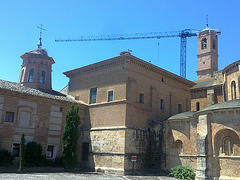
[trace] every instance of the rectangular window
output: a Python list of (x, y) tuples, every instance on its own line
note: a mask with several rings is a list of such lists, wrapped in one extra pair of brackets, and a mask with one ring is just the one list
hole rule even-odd
[(109, 91), (108, 94), (108, 102), (112, 102), (113, 100), (113, 91)]
[(97, 95), (97, 88), (91, 88), (90, 93), (90, 104), (92, 104), (96, 103)]
[(145, 104), (144, 103), (144, 94), (140, 93), (139, 98), (139, 103)]
[(164, 110), (164, 101), (165, 100), (161, 99), (160, 104), (160, 109), (163, 110)]
[(182, 104), (178, 104), (178, 113), (182, 113)]
[(13, 147), (12, 154), (14, 157), (19, 157), (20, 151), (20, 144), (18, 143), (13, 143)]
[(14, 119), (14, 112), (8, 112), (7, 110), (5, 117), (5, 122), (8, 122), (13, 123)]
[(55, 159), (56, 155), (56, 147), (52, 145), (48, 145), (47, 147), (47, 151), (46, 156), (47, 158), (51, 158)]
[(89, 151), (89, 143), (82, 143), (82, 161), (88, 161)]

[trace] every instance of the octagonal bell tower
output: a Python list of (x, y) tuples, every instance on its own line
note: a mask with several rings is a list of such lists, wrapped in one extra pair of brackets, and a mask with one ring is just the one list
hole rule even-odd
[(47, 50), (42, 48), (41, 36), (40, 35), (38, 46), (38, 48), (34, 50), (28, 52), (22, 55), (21, 57), (23, 60), (21, 71), (19, 79), (19, 83), (23, 85), (24, 86), (30, 87), (44, 91), (51, 91), (52, 89), (52, 82), (51, 78), (52, 70), (52, 64), (54, 64), (55, 63), (52, 57), (48, 55)]
[(220, 31), (212, 29), (209, 28), (207, 23), (207, 27), (199, 33), (198, 38), (198, 55), (197, 53), (198, 61), (198, 68), (196, 72), (197, 72), (197, 80), (206, 78), (213, 77), (213, 72), (218, 70), (218, 36), (220, 33)]

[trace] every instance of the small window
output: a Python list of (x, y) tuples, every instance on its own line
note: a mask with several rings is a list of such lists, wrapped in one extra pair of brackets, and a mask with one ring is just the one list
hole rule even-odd
[(56, 155), (56, 146), (50, 145), (49, 146), (48, 144), (47, 149), (46, 157), (49, 158), (55, 159)]
[(59, 111), (62, 112), (63, 112), (63, 107), (60, 107)]
[(20, 144), (18, 143), (13, 143), (12, 154), (14, 157), (19, 157), (20, 151)]
[(42, 70), (41, 73), (40, 82), (41, 84), (45, 84), (45, 78), (46, 74), (44, 70)]
[(82, 143), (82, 161), (88, 161), (89, 151), (89, 143)]
[(14, 112), (8, 112), (7, 110), (5, 117), (5, 122), (8, 122), (13, 123), (14, 119)]
[(108, 102), (112, 102), (113, 100), (113, 91), (109, 91), (108, 94)]
[(226, 155), (230, 155), (228, 156), (232, 155), (233, 151), (233, 143), (231, 138), (229, 137), (228, 137), (224, 139), (223, 142), (223, 146), (222, 150), (223, 148), (223, 153)]
[(201, 49), (207, 49), (207, 39), (205, 37), (203, 40), (202, 38), (201, 45)]
[(178, 154), (182, 154), (183, 150), (182, 145), (182, 141), (179, 140), (176, 142), (177, 146), (177, 152)]
[(163, 81), (161, 82), (164, 82), (164, 78), (160, 79)]
[(29, 71), (29, 75), (28, 82), (33, 82), (34, 76), (34, 69), (32, 69)]
[(164, 110), (164, 101), (165, 100), (161, 99), (160, 104), (160, 109), (163, 110)]
[(182, 113), (182, 104), (178, 104), (178, 113)]
[(199, 111), (200, 109), (200, 103), (198, 101), (196, 104), (196, 111)]
[(216, 49), (215, 40), (213, 40), (213, 49)]
[(92, 104), (96, 103), (97, 95), (97, 88), (91, 88), (90, 93), (90, 104)]
[(144, 94), (140, 93), (139, 98), (139, 103), (145, 104), (144, 103)]

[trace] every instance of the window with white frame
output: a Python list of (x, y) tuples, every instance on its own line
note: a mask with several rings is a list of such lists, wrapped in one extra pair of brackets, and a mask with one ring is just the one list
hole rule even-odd
[(56, 146), (52, 145), (48, 145), (47, 148), (47, 150), (46, 157), (51, 159), (55, 159), (56, 155)]

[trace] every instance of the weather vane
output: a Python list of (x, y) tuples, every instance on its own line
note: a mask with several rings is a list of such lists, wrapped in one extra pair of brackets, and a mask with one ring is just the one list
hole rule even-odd
[(39, 43), (37, 44), (38, 48), (41, 48), (42, 46), (42, 41), (41, 43), (42, 37), (42, 30), (47, 30), (43, 28), (42, 27), (42, 23), (40, 27), (38, 26), (36, 27), (40, 29), (40, 34)]

